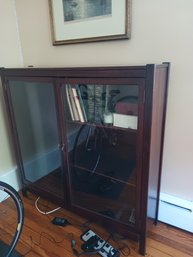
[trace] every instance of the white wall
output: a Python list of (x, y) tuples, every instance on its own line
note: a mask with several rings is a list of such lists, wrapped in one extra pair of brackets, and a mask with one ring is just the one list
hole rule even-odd
[[(19, 35), (17, 25), (15, 6), (14, 0), (0, 0), (0, 59), (0, 67), (22, 67), (23, 65), (22, 57), (21, 52), (19, 40)], [(6, 117), (4, 102), (2, 94), (2, 88), (0, 84), (0, 144), (0, 176), (4, 175), (12, 169), (15, 164), (13, 157), (12, 151), (11, 150), (11, 146), (9, 138), (10, 138)]]
[(133, 0), (132, 9), (132, 34), (130, 40), (124, 40), (70, 45), (52, 46), (48, 2), (47, 0), (16, 0), (16, 3), (20, 34), (25, 66), (32, 65), (39, 67), (82, 66), (133, 65), (135, 64), (158, 63), (165, 61), (170, 61), (172, 65), (171, 69), (169, 93), (163, 166), (162, 191), (163, 192), (189, 200), (193, 200), (193, 189), (192, 185), (193, 177), (193, 138), (192, 134), (193, 128), (193, 78), (192, 74), (193, 62), (193, 0), (145, 0)]

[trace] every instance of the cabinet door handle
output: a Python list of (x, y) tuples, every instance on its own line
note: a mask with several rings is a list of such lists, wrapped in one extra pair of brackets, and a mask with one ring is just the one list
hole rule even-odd
[(65, 144), (63, 143), (59, 144), (58, 143), (58, 147), (62, 152), (64, 150)]

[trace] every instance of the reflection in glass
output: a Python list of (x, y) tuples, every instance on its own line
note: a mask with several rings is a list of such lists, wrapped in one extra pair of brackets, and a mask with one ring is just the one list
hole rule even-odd
[(73, 121), (90, 122), (105, 125), (111, 125), (119, 127), (126, 128), (137, 129), (138, 123), (138, 86), (134, 85), (129, 86), (125, 85), (105, 85), (83, 84), (78, 84), (74, 85), (66, 85), (66, 96), (67, 94), (66, 106), (69, 111), (70, 115), (68, 115)]
[(10, 81), (9, 85), (10, 89), (11, 97), (15, 119), (20, 146), (23, 164), (25, 179), (31, 182), (37, 181), (41, 178), (52, 174), (54, 176), (50, 177), (50, 185), (47, 179), (47, 184), (53, 191), (53, 186), (57, 187), (61, 182), (61, 161), (58, 146), (59, 141), (55, 105), (54, 92), (52, 84), (26, 82), (14, 81)]
[[(96, 212), (132, 226), (135, 226), (136, 190), (136, 169), (137, 157), (136, 153), (137, 141), (137, 128), (128, 130), (119, 122), (118, 126), (114, 126), (114, 114), (119, 114), (125, 117), (138, 117), (138, 87), (134, 85), (129, 86), (127, 85), (86, 85), (82, 84), (80, 85), (67, 85), (81, 91), (82, 102), (86, 111), (87, 122), (73, 122), (70, 114), (69, 103), (66, 99), (66, 85), (63, 86), (64, 102), (68, 121), (66, 125), (68, 136), (69, 168), (69, 172), (71, 191), (71, 200), (73, 205)], [(113, 116), (110, 126), (108, 120), (104, 120), (104, 114), (109, 113)]]

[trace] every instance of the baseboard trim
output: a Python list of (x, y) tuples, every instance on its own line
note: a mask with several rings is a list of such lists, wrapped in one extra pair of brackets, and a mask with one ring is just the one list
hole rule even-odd
[[(47, 175), (52, 171), (57, 169), (61, 165), (60, 154), (59, 149), (58, 151), (58, 146), (55, 146), (51, 148), (42, 153), (39, 153), (33, 156), (33, 158), (27, 160), (26, 158), (23, 164), (23, 166), (25, 171), (25, 175), (26, 179), (32, 182), (34, 182), (42, 177), (46, 176)], [(40, 172), (41, 170), (41, 174)]]
[(4, 182), (10, 185), (17, 191), (19, 191), (21, 188), (21, 183), (20, 183), (17, 171), (17, 166), (14, 166), (12, 169), (5, 171), (3, 175), (0, 176), (0, 181)]
[(192, 233), (193, 231), (193, 201), (189, 201), (163, 193), (161, 193), (160, 196), (159, 210), (158, 219), (159, 220), (163, 222), (174, 226), (190, 232)]

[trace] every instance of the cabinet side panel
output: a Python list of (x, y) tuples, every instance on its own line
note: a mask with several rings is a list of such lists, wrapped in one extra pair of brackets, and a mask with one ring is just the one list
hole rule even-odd
[(154, 80), (153, 97), (152, 119), (151, 136), (150, 158), (149, 179), (148, 202), (148, 216), (152, 218), (157, 219), (157, 212), (159, 193), (161, 166), (162, 156), (163, 140), (163, 136), (164, 126), (163, 126), (165, 118), (166, 93), (167, 87), (167, 69), (163, 68), (157, 68), (155, 74)]

